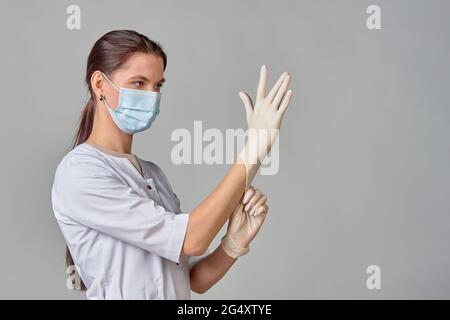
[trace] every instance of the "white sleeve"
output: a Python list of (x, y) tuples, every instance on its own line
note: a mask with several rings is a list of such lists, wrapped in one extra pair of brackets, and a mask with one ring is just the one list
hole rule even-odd
[(55, 175), (54, 187), (52, 195), (57, 211), (62, 215), (68, 217), (81, 224), (173, 261), (179, 262), (189, 217), (188, 213), (177, 213), (170, 212), (150, 199), (139, 195), (131, 188), (120, 180), (119, 176), (101, 160), (93, 157), (79, 156), (75, 155), (68, 159), (63, 170)]

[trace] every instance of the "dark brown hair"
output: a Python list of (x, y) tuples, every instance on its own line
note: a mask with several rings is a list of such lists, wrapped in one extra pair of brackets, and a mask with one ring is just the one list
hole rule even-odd
[[(167, 63), (167, 57), (160, 44), (137, 32), (132, 30), (116, 30), (107, 33), (96, 41), (87, 59), (87, 63), (85, 80), (90, 93), (90, 97), (82, 113), (79, 127), (76, 134), (72, 149), (87, 140), (91, 133), (94, 119), (96, 104), (96, 97), (91, 85), (91, 76), (96, 70), (109, 74), (121, 67), (131, 55), (138, 52), (152, 54), (163, 59), (164, 67), (165, 71)], [(66, 267), (74, 265), (74, 262), (68, 247), (66, 245)], [(86, 291), (86, 287), (80, 278), (81, 290)]]

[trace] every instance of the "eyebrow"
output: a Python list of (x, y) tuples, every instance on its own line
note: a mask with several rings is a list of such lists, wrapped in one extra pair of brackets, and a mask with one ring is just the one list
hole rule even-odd
[[(133, 79), (137, 79), (149, 82), (150, 80), (146, 77), (142, 75), (136, 75), (138, 76), (134, 76), (130, 78), (130, 80)], [(157, 83), (162, 83), (166, 82), (166, 79), (163, 77), (162, 79), (156, 82)]]

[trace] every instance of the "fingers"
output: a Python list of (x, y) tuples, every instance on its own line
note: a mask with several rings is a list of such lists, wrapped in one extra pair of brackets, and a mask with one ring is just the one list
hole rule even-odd
[(253, 104), (251, 98), (245, 93), (241, 91), (240, 90), (239, 95), (244, 104), (247, 116), (247, 117), (252, 114), (253, 108)]
[(291, 78), (289, 74), (284, 78), (280, 88), (276, 94), (272, 102), (273, 107), (274, 107), (277, 111), (280, 104), (280, 102), (285, 94), (289, 85)]
[(253, 195), (244, 208), (244, 210), (248, 213), (250, 209), (254, 208), (253, 207), (259, 200), (263, 194), (262, 193), (259, 189), (255, 189), (255, 191)]
[(255, 214), (260, 208), (266, 204), (267, 200), (267, 195), (266, 197), (263, 193), (262, 195), (258, 201), (256, 203), (250, 211), (248, 215), (255, 216)]
[(257, 100), (262, 99), (264, 99), (266, 95), (266, 90), (268, 74), (267, 66), (265, 65), (263, 65), (260, 70), (260, 78), (257, 89)]
[(255, 218), (256, 217), (263, 214), (267, 214), (268, 210), (268, 205), (266, 204), (258, 208), (254, 214)]
[(267, 96), (268, 97), (266, 97), (269, 102), (272, 102), (274, 98), (276, 93), (277, 93), (285, 78), (288, 74), (287, 72), (283, 72)]
[(281, 114), (281, 117), (283, 117), (288, 107), (292, 97), (292, 90), (288, 90), (284, 97), (278, 110)]
[(243, 204), (245, 204), (250, 200), (253, 195), (255, 191), (253, 186), (250, 186), (245, 193), (243, 200)]

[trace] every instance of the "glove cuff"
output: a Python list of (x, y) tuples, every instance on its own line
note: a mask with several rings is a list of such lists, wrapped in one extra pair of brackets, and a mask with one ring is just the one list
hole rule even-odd
[(258, 162), (253, 163), (252, 161), (249, 161), (248, 154), (245, 149), (243, 149), (237, 158), (237, 163), (243, 164), (245, 168), (245, 190), (243, 191), (247, 191), (251, 183), (256, 175), (258, 170), (260, 166), (260, 163)]
[(227, 235), (226, 235), (222, 237), (221, 242), (222, 247), (226, 254), (233, 258), (237, 259), (239, 257), (246, 254), (250, 251), (250, 247), (248, 246), (244, 248), (241, 247), (237, 245), (231, 237)]

